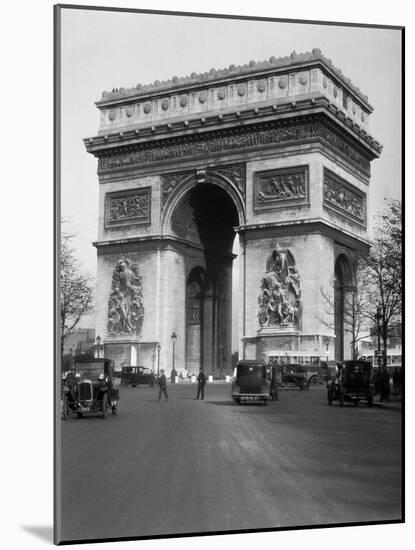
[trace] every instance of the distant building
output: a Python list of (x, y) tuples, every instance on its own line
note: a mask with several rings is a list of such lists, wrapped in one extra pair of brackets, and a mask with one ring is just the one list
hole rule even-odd
[(95, 342), (95, 328), (79, 328), (65, 338), (64, 347), (64, 355), (72, 353), (74, 355), (80, 353), (84, 353), (92, 348)]
[[(402, 328), (401, 324), (390, 325), (388, 329), (387, 346), (387, 367), (402, 367)], [(376, 327), (367, 328), (367, 336), (358, 342), (358, 356), (373, 360), (375, 351), (378, 347), (378, 335)], [(383, 344), (381, 340), (381, 349), (383, 348)]]

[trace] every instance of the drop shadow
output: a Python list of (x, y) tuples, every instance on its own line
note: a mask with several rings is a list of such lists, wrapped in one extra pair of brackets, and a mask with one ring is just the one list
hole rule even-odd
[(35, 536), (40, 539), (49, 543), (53, 544), (53, 526), (32, 526), (24, 525), (20, 527), (25, 531)]

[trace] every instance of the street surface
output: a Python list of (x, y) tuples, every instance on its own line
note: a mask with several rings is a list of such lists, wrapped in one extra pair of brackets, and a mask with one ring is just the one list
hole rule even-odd
[(264, 406), (257, 404), (232, 405), (229, 383), (207, 384), (204, 402), (195, 400), (196, 385), (183, 383), (168, 386), (169, 402), (157, 402), (157, 388), (141, 387), (120, 389), (119, 415), (107, 417), (91, 416), (80, 419), (73, 416), (66, 422), (62, 421), (63, 540), (223, 531), (401, 519), (401, 412), (369, 407), (362, 403), (358, 407), (327, 405), (325, 386), (314, 386), (308, 391), (282, 390), (278, 401)]

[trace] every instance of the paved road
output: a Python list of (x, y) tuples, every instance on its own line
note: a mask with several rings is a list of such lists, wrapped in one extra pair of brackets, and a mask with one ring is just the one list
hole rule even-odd
[(99, 417), (74, 418), (62, 423), (63, 540), (236, 530), (397, 519), (401, 518), (401, 412), (358, 406), (327, 406), (324, 387), (313, 387), (308, 391), (289, 390), (281, 392), (279, 401), (269, 403), (267, 407), (255, 404), (233, 406), (229, 398), (230, 384), (208, 384), (205, 401), (194, 401), (195, 387), (189, 384), (169, 386), (169, 402), (158, 402), (155, 388), (122, 388), (119, 415), (103, 419)]

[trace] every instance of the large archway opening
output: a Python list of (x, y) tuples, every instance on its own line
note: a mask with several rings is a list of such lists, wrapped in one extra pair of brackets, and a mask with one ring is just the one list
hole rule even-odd
[(352, 284), (352, 270), (350, 262), (345, 254), (340, 254), (337, 258), (335, 263), (334, 282), (334, 308), (335, 330), (335, 361), (341, 361), (350, 357), (350, 337), (347, 332), (347, 328), (345, 324), (345, 300), (347, 292), (349, 292)]
[(171, 217), (170, 230), (187, 243), (185, 254), (186, 269), (184, 314), (185, 320), (185, 368), (190, 373), (196, 372), (200, 369), (219, 378), (231, 368), (232, 332), (236, 325), (236, 321), (232, 314), (232, 290), (233, 286), (232, 273), (234, 258), (235, 227), (240, 223), (237, 209), (233, 200), (227, 192), (216, 184), (198, 184), (188, 190), (176, 205)]

